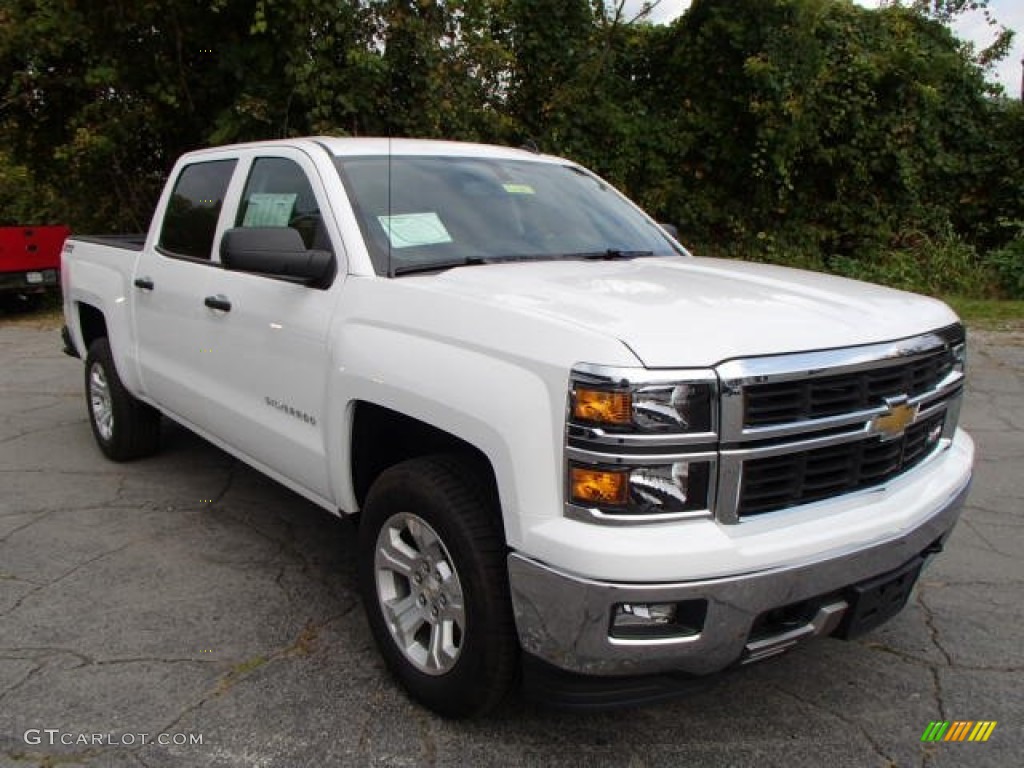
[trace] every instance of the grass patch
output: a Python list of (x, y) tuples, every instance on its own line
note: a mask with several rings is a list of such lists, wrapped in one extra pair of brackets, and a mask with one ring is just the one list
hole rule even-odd
[(235, 683), (242, 679), (252, 672), (268, 663), (268, 658), (262, 655), (258, 655), (233, 666), (229, 672), (220, 679), (215, 694), (219, 696), (225, 693), (233, 687)]
[(307, 656), (314, 650), (318, 639), (318, 629), (309, 622), (293, 643), (283, 651), (282, 655), (287, 656)]
[(998, 300), (955, 297), (942, 297), (950, 305), (970, 328), (984, 330), (1018, 330), (1024, 327), (1024, 300)]

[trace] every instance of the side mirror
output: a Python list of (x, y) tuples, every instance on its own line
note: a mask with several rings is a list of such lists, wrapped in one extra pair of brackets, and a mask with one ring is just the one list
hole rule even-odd
[(333, 264), (333, 255), (330, 251), (318, 250), (307, 250), (299, 233), (290, 227), (243, 227), (227, 230), (223, 236), (220, 248), (221, 263), (230, 270), (256, 273), (307, 284), (317, 284), (328, 278)]
[(676, 225), (668, 223), (662, 222), (658, 222), (659, 226), (668, 234), (674, 239), (678, 241), (679, 239), (679, 231)]

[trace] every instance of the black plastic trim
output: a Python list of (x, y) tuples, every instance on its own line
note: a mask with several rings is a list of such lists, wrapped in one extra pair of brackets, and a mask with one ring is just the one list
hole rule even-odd
[(653, 704), (705, 692), (723, 681), (738, 665), (711, 675), (697, 676), (681, 673), (666, 673), (651, 675), (613, 676), (595, 676), (578, 674), (560, 669), (528, 653), (524, 653), (522, 659), (522, 691), (525, 699), (545, 706), (575, 710), (598, 711)]
[(75, 346), (74, 342), (69, 329), (65, 324), (61, 330), (61, 337), (63, 344), (63, 350), (64, 354), (77, 359), (81, 358), (80, 354)]

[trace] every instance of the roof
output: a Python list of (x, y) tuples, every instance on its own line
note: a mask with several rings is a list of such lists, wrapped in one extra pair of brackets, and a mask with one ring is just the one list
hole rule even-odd
[(565, 162), (561, 158), (537, 153), (529, 150), (477, 143), (401, 138), (374, 137), (370, 138), (311, 137), (309, 140), (320, 143), (336, 156), (377, 155), (402, 155), (484, 157), (552, 162)]
[(476, 143), (402, 138), (372, 137), (362, 138), (318, 136), (260, 141), (217, 146), (186, 152), (178, 162), (191, 162), (204, 157), (230, 157), (232, 153), (243, 150), (289, 147), (315, 152), (319, 148), (336, 157), (377, 156), (409, 156), (472, 157), (514, 160), (565, 165), (569, 160), (524, 149)]

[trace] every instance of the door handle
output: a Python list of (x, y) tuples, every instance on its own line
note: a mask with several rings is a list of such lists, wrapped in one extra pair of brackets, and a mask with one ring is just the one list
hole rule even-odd
[(227, 298), (221, 294), (213, 296), (209, 296), (205, 298), (204, 303), (209, 308), (226, 312), (231, 311), (231, 303)]
[(145, 277), (140, 278), (135, 278), (134, 283), (135, 287), (147, 291), (152, 291), (154, 288), (154, 283), (151, 278)]

